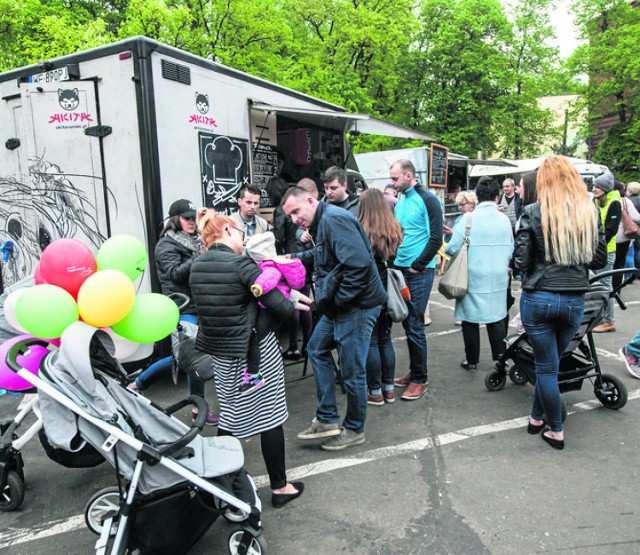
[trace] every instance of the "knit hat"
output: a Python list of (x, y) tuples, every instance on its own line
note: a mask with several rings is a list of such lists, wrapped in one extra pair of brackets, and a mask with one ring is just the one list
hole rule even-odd
[(196, 217), (196, 208), (194, 204), (188, 200), (184, 199), (181, 199), (174, 202), (171, 206), (169, 212), (169, 217), (180, 216), (185, 218)]
[(246, 249), (250, 257), (258, 264), (267, 259), (275, 259), (277, 256), (275, 245), (275, 235), (271, 232), (264, 232), (266, 233), (256, 234), (250, 237), (246, 244)]
[(607, 193), (613, 190), (614, 184), (614, 175), (610, 172), (606, 172), (601, 175), (595, 179), (593, 186), (597, 187), (604, 192)]

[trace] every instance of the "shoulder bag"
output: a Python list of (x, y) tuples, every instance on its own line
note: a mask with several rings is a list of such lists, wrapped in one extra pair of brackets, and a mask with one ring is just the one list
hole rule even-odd
[(622, 221), (623, 229), (625, 236), (631, 240), (635, 239), (640, 238), (640, 228), (633, 220), (629, 214), (627, 208), (626, 199), (623, 199), (622, 206)]
[(472, 219), (472, 215), (470, 212), (466, 225), (464, 241), (459, 251), (453, 256), (440, 280), (438, 286), (438, 290), (446, 299), (460, 299), (464, 297), (468, 290), (468, 253), (469, 237)]
[(408, 287), (401, 271), (393, 268), (387, 268), (387, 295), (388, 293), (387, 310), (389, 316), (393, 322), (401, 322), (408, 317), (409, 311), (405, 299), (408, 294)]

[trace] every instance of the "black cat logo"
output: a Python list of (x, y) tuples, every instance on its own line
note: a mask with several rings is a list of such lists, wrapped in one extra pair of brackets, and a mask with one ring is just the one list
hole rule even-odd
[(198, 111), (202, 114), (206, 114), (209, 110), (209, 106), (208, 95), (196, 92), (196, 106)]
[(58, 100), (60, 105), (64, 110), (71, 111), (75, 110), (78, 106), (80, 102), (79, 97), (79, 93), (77, 88), (73, 89), (58, 89)]

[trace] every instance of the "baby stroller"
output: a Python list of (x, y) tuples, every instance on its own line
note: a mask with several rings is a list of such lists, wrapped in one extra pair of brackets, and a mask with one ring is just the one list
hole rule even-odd
[[(626, 306), (620, 295), (620, 291), (627, 285), (633, 282), (640, 273), (638, 270), (625, 268), (601, 273), (590, 277), (591, 288), (585, 295), (585, 310), (581, 325), (561, 358), (558, 379), (560, 393), (582, 389), (583, 381), (591, 380), (595, 396), (603, 406), (616, 410), (622, 408), (627, 403), (627, 390), (623, 383), (615, 376), (602, 373), (595, 347), (592, 330), (602, 322), (606, 313), (609, 298), (613, 296), (622, 310), (626, 310)], [(512, 360), (514, 364), (509, 371), (509, 379), (518, 386), (528, 383), (535, 385), (536, 379), (534, 356), (526, 332), (520, 335), (512, 335), (506, 338), (507, 349), (496, 364), (496, 369), (485, 376), (485, 386), (491, 391), (497, 391), (504, 388), (507, 375), (507, 361)], [(622, 274), (632, 274), (612, 291), (599, 282), (603, 277), (612, 276)], [(566, 416), (566, 408), (563, 401), (563, 421)]]
[[(261, 526), (261, 505), (253, 480), (243, 469), (244, 458), (240, 442), (231, 436), (205, 438), (199, 435), (207, 415), (206, 401), (199, 397), (191, 397), (163, 410), (145, 398), (126, 389), (123, 368), (113, 356), (113, 344), (105, 332), (79, 321), (65, 329), (61, 348), (43, 359), (38, 377), (20, 367), (15, 359), (39, 339), (27, 339), (11, 348), (7, 357), (8, 366), (37, 388), (44, 429), (51, 446), (73, 455), (89, 445), (115, 467), (118, 486), (100, 491), (86, 504), (85, 519), (90, 530), (100, 535), (96, 545), (96, 554), (134, 554), (187, 553), (220, 515), (243, 526), (229, 536), (229, 552), (259, 554), (267, 552)], [(170, 415), (190, 403), (197, 406), (199, 414), (193, 426), (189, 427)]]

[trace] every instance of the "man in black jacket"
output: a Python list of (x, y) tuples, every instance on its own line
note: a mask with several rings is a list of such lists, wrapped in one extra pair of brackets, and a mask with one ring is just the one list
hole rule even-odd
[[(313, 263), (316, 280), (315, 296), (317, 309), (322, 315), (310, 339), (307, 350), (316, 378), (318, 401), (316, 416), (308, 429), (297, 435), (298, 439), (307, 440), (327, 438), (321, 445), (324, 450), (337, 451), (365, 442), (364, 429), (367, 411), (366, 361), (372, 330), (382, 305), (387, 302), (387, 295), (376, 269), (369, 241), (361, 225), (351, 213), (328, 203), (319, 202), (306, 191), (296, 187), (287, 191), (282, 201), (283, 209), (295, 224), (308, 230), (315, 240), (315, 248), (297, 255), (308, 267)], [(336, 347), (339, 353), (341, 373), (347, 392), (347, 411), (341, 428), (336, 404), (334, 366), (331, 350)]]

